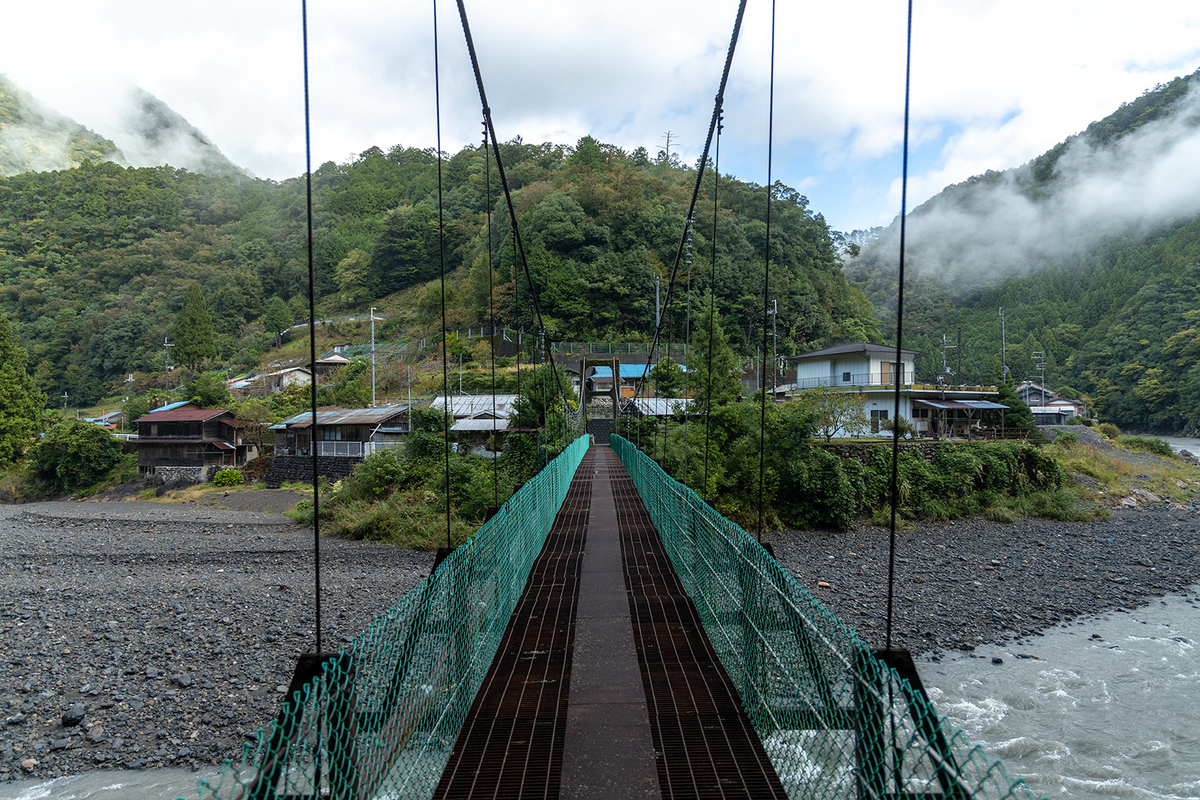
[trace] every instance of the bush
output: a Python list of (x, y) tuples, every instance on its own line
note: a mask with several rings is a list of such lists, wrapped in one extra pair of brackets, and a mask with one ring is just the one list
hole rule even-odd
[(1175, 453), (1167, 442), (1156, 437), (1124, 436), (1120, 439), (1120, 443), (1128, 449), (1152, 453), (1161, 456), (1171, 458), (1175, 457)]
[(53, 426), (35, 447), (33, 453), (33, 468), (38, 475), (56, 485), (61, 491), (71, 492), (90, 487), (102, 479), (105, 473), (121, 461), (123, 445), (104, 428), (84, 420), (69, 420)]
[(241, 471), (237, 469), (224, 469), (217, 472), (213, 477), (212, 481), (215, 486), (223, 487), (237, 486), (243, 484), (243, 475)]
[(1116, 441), (1122, 436), (1120, 429), (1115, 425), (1111, 423), (1101, 423), (1096, 429), (1100, 434), (1111, 440)]

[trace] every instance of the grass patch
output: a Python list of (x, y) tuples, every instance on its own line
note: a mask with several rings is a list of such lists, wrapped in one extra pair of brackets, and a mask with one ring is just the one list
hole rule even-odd
[(1070, 441), (1060, 441), (1056, 439), (1054, 443), (1046, 447), (1046, 451), (1055, 457), (1066, 472), (1073, 472), (1089, 476), (1099, 481), (1105, 487), (1114, 487), (1123, 479), (1134, 474), (1135, 470), (1133, 466), (1118, 457), (1093, 447)]

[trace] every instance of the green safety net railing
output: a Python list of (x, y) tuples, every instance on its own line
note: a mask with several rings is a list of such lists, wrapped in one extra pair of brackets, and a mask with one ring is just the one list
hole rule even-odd
[(905, 651), (874, 651), (797, 582), (753, 537), (712, 509), (695, 492), (668, 476), (658, 464), (621, 436), (611, 436), (612, 445), (633, 480), (683, 584), (696, 605), (711, 642), (740, 693), (743, 704), (791, 798), (1033, 798), (1022, 781), (1010, 779), (1003, 766), (968, 741), (966, 734), (941, 718), (924, 693), (912, 662)]
[(446, 556), (433, 573), (336, 654), (303, 657), (275, 722), (244, 750), (241, 765), (226, 764), (215, 786), (202, 779), (198, 784), (202, 800), (266, 800), (270, 798), (429, 798), (437, 785), (471, 703), (491, 663), (530, 572), (589, 444), (582, 435), (526, 484), (468, 541)]

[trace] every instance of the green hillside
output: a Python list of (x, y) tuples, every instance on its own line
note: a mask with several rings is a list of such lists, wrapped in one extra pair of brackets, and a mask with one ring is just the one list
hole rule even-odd
[[(1007, 327), (1007, 363), (1012, 381), (1036, 377), (1032, 353), (1045, 352), (1047, 384), (1090, 397), (1099, 415), (1127, 429), (1175, 432), (1200, 426), (1200, 189), (1188, 188), (1167, 200), (1142, 188), (1141, 177), (1170, 171), (1176, 147), (1200, 139), (1198, 73), (1156, 88), (1023, 166), (1003, 172), (990, 172), (947, 189), (911, 213), (906, 254), (905, 345), (926, 351), (917, 363), (920, 375), (933, 376), (942, 370), (943, 351), (949, 368), (957, 373), (959, 352), (942, 344), (954, 345), (962, 328), (962, 380), (997, 381), (1001, 371), (1001, 307)], [(872, 299), (889, 336), (894, 330), (896, 230), (896, 224), (846, 266), (846, 275)]]
[[(67, 391), (74, 406), (115, 392), (128, 373), (162, 374), (164, 338), (171, 333), (189, 286), (200, 284), (215, 331), (216, 365), (239, 370), (258, 364), (275, 341), (263, 321), (273, 309), (298, 322), (308, 316), (304, 180), (276, 182), (209, 176), (168, 168), (122, 169), (111, 163), (90, 163), (69, 171), (28, 173), (0, 179), (0, 311), (11, 317), (26, 345), (38, 385), (52, 400)], [(554, 339), (648, 340), (654, 328), (655, 276), (666, 277), (678, 246), (695, 171), (667, 160), (651, 161), (642, 148), (630, 154), (585, 137), (574, 147), (513, 141), (501, 147), (546, 325)], [(386, 151), (371, 147), (350, 164), (325, 163), (314, 174), (316, 292), (319, 316), (359, 315), (374, 305), (388, 320), (377, 333), (381, 339), (415, 339), (435, 332), (438, 293), (426, 283), (438, 275), (437, 159), (432, 151), (398, 146)], [(796, 191), (776, 183), (771, 232), (780, 355), (839, 339), (879, 339), (867, 299), (844, 280), (829, 228)], [(486, 194), (486, 166), (482, 149), (471, 147), (442, 160), (451, 327), (476, 327), (488, 323), (487, 208), (494, 208), (492, 231), (498, 324), (530, 330), (534, 322), (523, 277), (517, 275), (505, 207), (492, 164), (492, 196)], [(734, 346), (750, 354), (758, 341), (766, 228), (764, 189), (722, 176), (716, 226), (716, 295)], [(693, 242), (694, 298), (708, 290), (714, 232), (711, 177), (704, 189)], [(674, 342), (684, 334), (682, 293), (666, 319)]]

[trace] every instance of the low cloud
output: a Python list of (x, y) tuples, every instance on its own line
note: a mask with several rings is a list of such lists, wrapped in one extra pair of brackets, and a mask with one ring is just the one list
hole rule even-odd
[[(1003, 173), (990, 173), (952, 187), (910, 214), (906, 234), (906, 267), (945, 283), (961, 286), (979, 285), (1032, 271), (1086, 251), (1105, 237), (1116, 234), (1143, 235), (1168, 224), (1200, 214), (1200, 90), (1194, 84), (1167, 116), (1146, 124), (1107, 146), (1095, 145), (1084, 135), (1073, 138), (1054, 167), (1053, 180), (1037, 188), (1031, 180), (1031, 164)], [(895, 223), (863, 253), (862, 262), (895, 267), (899, 249), (899, 225)]]

